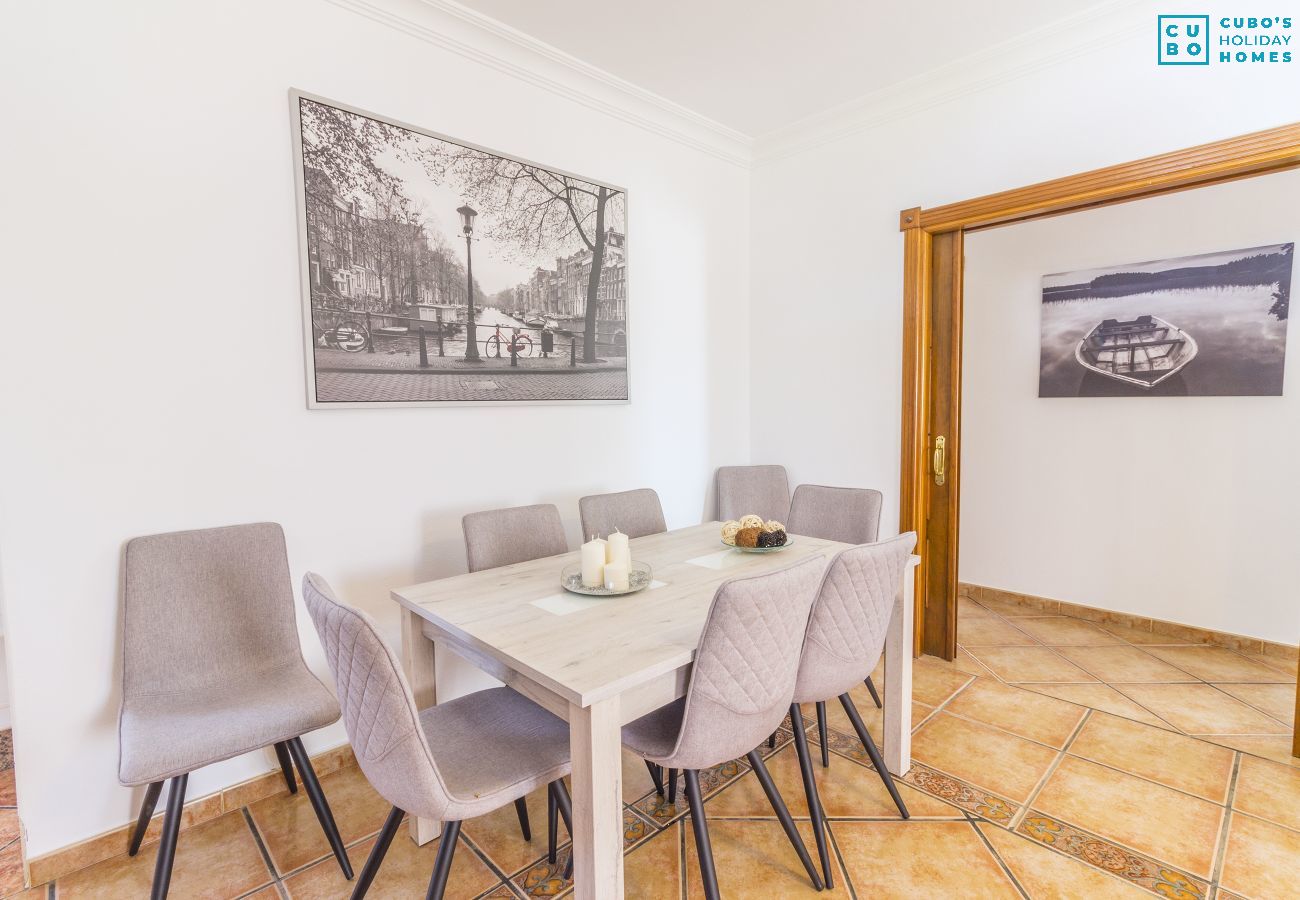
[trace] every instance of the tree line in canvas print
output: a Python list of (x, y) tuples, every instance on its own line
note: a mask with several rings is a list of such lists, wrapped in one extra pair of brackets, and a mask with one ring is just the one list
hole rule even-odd
[(310, 391), (315, 405), (449, 402), (614, 401), (627, 399), (627, 285), (626, 196), (621, 189), (441, 137), (319, 99), (296, 96), (304, 233), (304, 284), (311, 326)]
[(1039, 392), (1040, 397), (1111, 396), (1233, 395), (1277, 396), (1282, 394), (1294, 244), (1289, 243), (1044, 276), (1042, 290), (1042, 331)]

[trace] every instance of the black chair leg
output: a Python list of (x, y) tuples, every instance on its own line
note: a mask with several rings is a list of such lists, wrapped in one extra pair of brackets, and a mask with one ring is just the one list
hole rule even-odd
[(821, 754), (821, 763), (824, 768), (828, 768), (830, 762), (827, 735), (827, 722), (826, 703), (824, 701), (816, 703), (818, 732)]
[(678, 770), (674, 769), (669, 769), (669, 782), (667, 799), (669, 804), (675, 805), (677, 794)]
[(394, 806), (386, 819), (350, 896), (350, 900), (363, 900), (378, 871), (400, 825), (404, 816), (404, 810)]
[(874, 741), (868, 732), (849, 694), (845, 692), (839, 699), (868, 755), (904, 819), (910, 818), (910, 814)]
[(791, 817), (789, 812), (760, 755), (755, 751), (750, 751), (747, 757), (756, 775), (786, 834), (808, 874), (815, 890), (819, 891), (823, 890), (823, 884)]
[(700, 792), (697, 770), (684, 770), (686, 794), (689, 805), (704, 891), (706, 900), (719, 900), (719, 890), (703, 802)]
[[(826, 832), (825, 817), (817, 789), (806, 734), (802, 729), (795, 729), (794, 741), (814, 833), (820, 863), (822, 867), (824, 884), (827, 889), (834, 888), (834, 883)], [(801, 721), (801, 713), (798, 703), (791, 706), (791, 721)]]
[(150, 894), (151, 900), (163, 900), (168, 894), (181, 822), (188, 775), (182, 774), (171, 779), (161, 839)]
[(663, 797), (665, 793), (662, 776), (662, 772), (659, 766), (646, 759), (645, 763), (653, 782), (657, 795)]
[(445, 822), (433, 871), (426, 896), (426, 900), (441, 900), (444, 894), (450, 871), (461, 826), (460, 821)]
[(163, 784), (162, 780), (148, 785), (143, 799), (139, 816), (132, 837), (129, 849), (129, 856), (135, 856), (138, 852), (155, 809)]
[[(559, 811), (572, 842), (572, 812), (571, 800), (566, 787), (562, 779), (556, 779), (551, 785)], [(574, 864), (572, 848), (572, 843), (570, 853), (563, 875), (566, 880), (572, 877)]]
[(288, 789), (291, 794), (297, 794), (297, 786), (289, 751), (286, 742), (277, 742), (274, 746), (275, 751)]
[(777, 733), (773, 732), (769, 737), (767, 743), (768, 749), (774, 749), (776, 745)]
[(877, 708), (883, 708), (883, 704), (871, 677), (869, 675), (865, 680), (865, 684)]
[(556, 861), (558, 840), (558, 803), (553, 785), (548, 785), (548, 862), (553, 865)]
[(293, 738), (286, 743), (323, 831), (346, 879), (351, 880), (353, 876), (353, 871), (332, 813), (300, 738)]
[(531, 830), (527, 808), (526, 799), (521, 797), (515, 800), (515, 807), (524, 840), (527, 842), (531, 842)]

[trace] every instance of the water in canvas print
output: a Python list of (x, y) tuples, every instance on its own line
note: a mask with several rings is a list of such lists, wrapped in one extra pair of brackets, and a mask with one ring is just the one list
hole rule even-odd
[(445, 138), (315, 98), (296, 96), (304, 249), (304, 291), (309, 323), (309, 398), (314, 406), (454, 402), (616, 401), (628, 399), (628, 353), (626, 202), (624, 190)]
[(1279, 396), (1282, 392), (1294, 244), (1288, 243), (1049, 275), (1043, 277), (1039, 397), (1216, 395)]

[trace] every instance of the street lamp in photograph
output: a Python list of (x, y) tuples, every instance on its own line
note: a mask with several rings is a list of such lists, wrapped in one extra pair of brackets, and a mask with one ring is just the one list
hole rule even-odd
[(467, 313), (465, 362), (480, 362), (480, 357), (477, 345), (472, 268), (472, 240), (474, 221), (478, 212), (467, 204), (458, 209), (466, 242), (467, 280), (467, 296), (468, 308)]

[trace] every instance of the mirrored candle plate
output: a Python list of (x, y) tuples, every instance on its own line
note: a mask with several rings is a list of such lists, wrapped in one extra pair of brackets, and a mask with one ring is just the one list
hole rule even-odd
[(622, 596), (644, 590), (652, 583), (652, 568), (646, 563), (634, 561), (630, 563), (629, 586), (626, 590), (607, 589), (603, 586), (597, 587), (588, 587), (583, 584), (581, 574), (581, 563), (573, 563), (563, 568), (561, 578), (561, 586), (566, 590), (573, 593), (591, 596), (606, 597)]
[(732, 544), (728, 544), (724, 541), (722, 542), (724, 546), (745, 553), (764, 553), (775, 552), (787, 549), (793, 545), (794, 541), (787, 536), (786, 542), (780, 546), (770, 547), (743, 547)]

